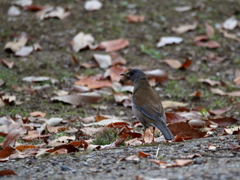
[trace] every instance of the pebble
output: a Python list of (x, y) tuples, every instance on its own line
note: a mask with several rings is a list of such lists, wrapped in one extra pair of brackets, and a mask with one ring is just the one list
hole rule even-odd
[(70, 168), (66, 166), (62, 166), (61, 169), (62, 171), (66, 171), (70, 170)]

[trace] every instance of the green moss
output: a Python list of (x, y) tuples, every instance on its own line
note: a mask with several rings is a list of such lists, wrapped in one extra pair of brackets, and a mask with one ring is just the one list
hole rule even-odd
[(0, 136), (0, 143), (2, 143), (4, 141), (5, 137), (4, 136)]

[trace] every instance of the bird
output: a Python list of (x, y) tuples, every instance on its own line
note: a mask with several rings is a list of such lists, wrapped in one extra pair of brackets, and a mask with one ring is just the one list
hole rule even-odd
[(174, 137), (170, 130), (168, 128), (166, 124), (166, 116), (159, 96), (158, 95), (155, 90), (153, 90), (149, 83), (148, 79), (145, 73), (138, 69), (132, 69), (127, 72), (119, 75), (125, 76), (131, 79), (131, 80), (134, 84), (134, 88), (132, 96), (132, 110), (134, 115), (139, 122), (143, 125), (144, 129), (144, 134), (147, 127), (153, 126), (154, 128), (158, 128), (162, 133), (163, 135), (166, 140), (170, 140), (174, 139)]

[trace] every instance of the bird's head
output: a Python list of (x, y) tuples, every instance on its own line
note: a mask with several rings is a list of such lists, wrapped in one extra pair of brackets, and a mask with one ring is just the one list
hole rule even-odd
[(125, 73), (120, 74), (123, 76), (129, 77), (134, 84), (136, 80), (140, 78), (148, 79), (146, 78), (146, 74), (140, 70), (138, 69), (131, 69), (131, 70)]

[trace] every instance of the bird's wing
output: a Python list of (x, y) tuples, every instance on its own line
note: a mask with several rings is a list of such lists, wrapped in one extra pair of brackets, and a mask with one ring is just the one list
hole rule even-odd
[[(137, 90), (136, 88), (133, 98), (133, 104), (136, 108), (138, 110), (144, 115), (151, 119), (156, 121), (161, 120), (165, 122), (166, 122), (166, 119), (164, 114), (163, 113), (164, 111), (162, 105), (158, 96), (152, 89), (150, 90), (154, 93), (147, 93), (146, 95), (145, 89), (139, 88)], [(139, 91), (144, 91), (140, 93)], [(138, 90), (138, 94), (137, 92)]]

